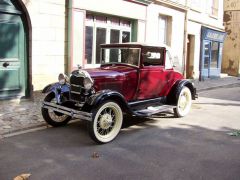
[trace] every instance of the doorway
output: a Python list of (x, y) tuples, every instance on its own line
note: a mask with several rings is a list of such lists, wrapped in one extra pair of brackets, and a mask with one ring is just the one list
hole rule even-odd
[(186, 78), (193, 79), (194, 77), (194, 54), (195, 50), (194, 52), (195, 48), (195, 36), (193, 35), (188, 35), (187, 46), (187, 55), (186, 70)]
[(24, 18), (24, 14), (19, 7), (19, 3), (18, 5), (16, 1), (5, 0), (0, 3), (0, 50), (1, 48), (0, 55), (0, 99), (4, 99), (14, 97), (25, 97), (29, 95), (29, 83), (28, 54), (27, 37), (28, 33), (26, 29)]

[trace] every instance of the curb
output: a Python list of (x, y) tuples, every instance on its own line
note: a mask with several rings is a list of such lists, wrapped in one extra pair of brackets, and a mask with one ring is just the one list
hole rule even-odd
[(197, 92), (202, 92), (210, 90), (212, 90), (220, 88), (229, 87), (233, 86), (240, 85), (240, 82), (236, 83), (233, 83), (227, 84), (216, 86), (205, 88), (197, 89)]

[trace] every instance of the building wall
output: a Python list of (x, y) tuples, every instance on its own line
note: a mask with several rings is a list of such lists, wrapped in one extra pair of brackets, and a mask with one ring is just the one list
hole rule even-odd
[(224, 9), (224, 22), (227, 35), (226, 39), (225, 40), (223, 58), (222, 68), (223, 72), (229, 74), (229, 75), (238, 76), (240, 75), (240, 54), (239, 50), (240, 46), (240, 1), (236, 0), (229, 0), (227, 1), (225, 0)]
[(34, 90), (40, 90), (49, 83), (56, 82), (59, 72), (64, 72), (65, 63), (67, 58), (66, 53), (67, 46), (67, 42), (66, 29), (67, 29), (66, 22), (67, 14), (65, 0), (23, 0), (24, 3), (29, 13), (32, 25), (32, 81)]
[(171, 28), (167, 30), (169, 31), (169, 41), (167, 45), (171, 47), (173, 53), (173, 58), (177, 59), (178, 61), (178, 66), (179, 64), (178, 70), (183, 71), (182, 66), (183, 68), (183, 59), (184, 37), (185, 12), (183, 11), (174, 9), (163, 5), (156, 4), (152, 4), (147, 7), (147, 14), (146, 35), (146, 42), (150, 43), (157, 44), (159, 43), (158, 39), (159, 33), (158, 25), (159, 21), (159, 16), (162, 15), (169, 17), (171, 25), (170, 24)]
[(191, 53), (193, 53), (194, 60), (191, 60), (191, 65), (192, 63), (193, 67), (189, 67), (193, 69), (192, 78), (197, 79), (199, 79), (200, 73), (199, 69), (200, 67), (200, 60), (201, 46), (200, 48), (201, 40), (201, 30), (202, 26), (208, 27), (208, 28), (220, 31), (224, 31), (223, 20), (223, 0), (219, 0), (218, 9), (218, 15), (216, 16), (211, 15), (209, 12), (210, 7), (209, 6), (208, 1), (197, 1), (197, 5), (191, 2), (193, 1), (189, 0), (187, 3), (188, 9), (189, 7), (187, 18), (188, 16), (187, 27), (187, 34), (192, 35), (195, 37), (195, 45), (190, 49)]

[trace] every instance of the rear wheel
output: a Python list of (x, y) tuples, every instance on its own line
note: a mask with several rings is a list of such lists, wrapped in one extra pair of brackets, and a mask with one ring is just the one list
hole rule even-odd
[[(55, 112), (55, 111), (44, 108), (42, 108), (41, 111), (42, 111), (42, 115), (45, 121), (49, 124), (55, 127), (66, 125), (71, 119), (71, 117), (67, 115), (61, 114), (63, 113)], [(47, 102), (49, 102), (56, 103), (55, 96), (55, 94), (54, 93), (50, 93), (45, 97), (44, 101)]]
[(189, 112), (191, 108), (192, 100), (192, 96), (190, 91), (188, 87), (184, 86), (180, 91), (179, 95), (177, 99), (177, 106), (178, 107), (174, 108), (174, 113), (175, 117), (182, 117), (186, 116)]
[(118, 134), (120, 130), (122, 125), (123, 117), (122, 111), (119, 105), (116, 103), (112, 101), (108, 101), (98, 106), (100, 107), (98, 107), (93, 113), (93, 121), (89, 123), (89, 133), (91, 137), (95, 142), (103, 144), (103, 143), (107, 143), (113, 140)]

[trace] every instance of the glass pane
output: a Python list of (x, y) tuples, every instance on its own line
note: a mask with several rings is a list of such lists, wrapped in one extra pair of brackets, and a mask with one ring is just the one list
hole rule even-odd
[[(111, 30), (110, 37), (110, 43), (117, 43), (119, 42), (120, 32), (119, 30)], [(118, 62), (118, 56), (119, 52), (118, 49), (111, 49), (110, 52), (110, 59), (111, 61), (109, 62)]]
[(86, 59), (88, 64), (91, 64), (92, 62), (92, 51), (93, 35), (93, 27), (86, 27), (86, 32), (85, 47), (85, 59)]
[(130, 32), (124, 31), (122, 33), (122, 43), (125, 43), (130, 42)]
[(219, 43), (218, 42), (214, 42), (212, 43), (211, 52), (211, 68), (217, 68), (218, 66), (218, 57), (219, 47)]
[(209, 68), (210, 54), (210, 50), (209, 46), (210, 48), (210, 43), (209, 42), (205, 42), (204, 45), (204, 69), (208, 69)]
[(105, 44), (106, 42), (106, 29), (104, 28), (97, 28), (96, 41), (96, 64), (100, 64), (100, 44)]
[(143, 58), (143, 62), (144, 66), (154, 66), (152, 65), (160, 66), (158, 65), (162, 66), (164, 63), (164, 50), (162, 49), (160, 50), (150, 50), (145, 53), (144, 52)]
[(140, 55), (140, 49), (136, 48), (103, 48), (102, 51), (102, 63), (108, 63), (108, 60), (106, 56), (105, 55), (109, 52), (111, 52), (114, 51), (119, 53), (115, 55), (117, 56), (110, 56), (109, 61), (110, 62), (114, 62), (119, 61), (119, 63), (129, 64), (131, 65), (138, 66)]
[(160, 16), (159, 19), (159, 27), (158, 31), (159, 33), (158, 37), (159, 35), (158, 39), (160, 43), (166, 44), (167, 42), (167, 17), (163, 16)]
[(110, 37), (110, 43), (118, 43), (119, 41), (120, 31), (118, 30), (111, 30)]
[(209, 67), (209, 57), (205, 57), (204, 60), (204, 69), (208, 69)]

